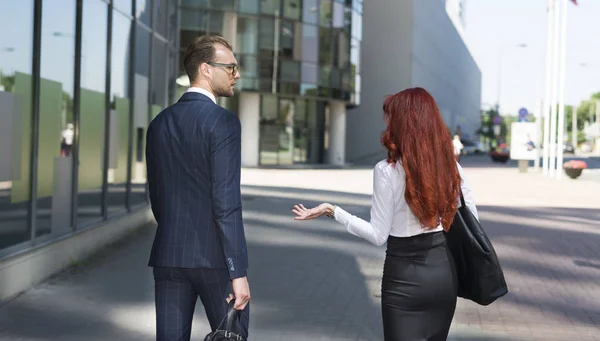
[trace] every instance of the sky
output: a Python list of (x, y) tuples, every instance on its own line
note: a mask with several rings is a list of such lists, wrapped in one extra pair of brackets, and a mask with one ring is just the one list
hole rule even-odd
[[(482, 108), (496, 104), (498, 96), (499, 63), (502, 59), (500, 95), (500, 107), (503, 114), (516, 115), (522, 106), (530, 112), (535, 112), (544, 94), (547, 28), (547, 0), (467, 0), (465, 8), (465, 38), (471, 52), (482, 74)], [(567, 105), (576, 105), (596, 92), (600, 92), (600, 44), (597, 39), (600, 35), (600, 0), (578, 0), (578, 7), (569, 1), (567, 21), (567, 56), (565, 101)], [(527, 44), (526, 48), (516, 46), (520, 44)]]

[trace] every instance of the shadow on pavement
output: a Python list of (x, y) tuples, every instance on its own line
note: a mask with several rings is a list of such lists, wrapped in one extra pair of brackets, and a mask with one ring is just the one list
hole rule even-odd
[[(244, 212), (258, 217), (245, 220), (250, 260), (249, 279), (252, 293), (251, 340), (310, 339), (332, 337), (365, 340), (382, 340), (382, 335), (379, 305), (373, 303), (373, 296), (366, 284), (366, 279), (351, 248), (339, 247), (354, 238), (325, 218), (303, 226), (292, 220), (288, 207), (296, 199), (261, 197), (256, 200), (244, 200)], [(150, 340), (154, 333), (154, 301), (151, 269), (146, 266), (154, 231), (152, 226), (137, 232), (0, 307), (0, 340)], [(192, 338), (201, 340), (208, 331), (203, 309), (198, 301)], [(276, 224), (268, 222), (271, 215), (289, 219), (288, 223)], [(367, 243), (355, 243), (361, 247), (371, 248)]]
[[(371, 196), (330, 191), (244, 186), (244, 218), (250, 258), (249, 279), (252, 293), (251, 340), (342, 338), (361, 340), (382, 340), (380, 305), (373, 296), (377, 295), (384, 250), (348, 234), (342, 226), (326, 218), (305, 222), (294, 221), (290, 212), (292, 205), (299, 202), (310, 205), (326, 201), (337, 203), (354, 214), (364, 218), (369, 218)], [(525, 324), (530, 322), (521, 310), (532, 309), (544, 312), (544, 324), (563, 323), (565, 316), (583, 326), (597, 326), (600, 320), (598, 299), (589, 295), (600, 280), (600, 253), (597, 248), (600, 243), (600, 231), (596, 230), (600, 216), (598, 210), (557, 208), (526, 208), (478, 206), (482, 223), (493, 242), (505, 270), (510, 292), (499, 301), (506, 313)], [(154, 336), (154, 301), (151, 269), (146, 266), (155, 228), (147, 227), (14, 300), (0, 307), (0, 339), (47, 340), (149, 340)], [(208, 332), (202, 308), (198, 302), (193, 338), (200, 339)], [(453, 335), (450, 339), (471, 341), (482, 340), (513, 341), (508, 338)], [(487, 307), (475, 307), (484, 311)]]
[[(504, 270), (509, 287), (509, 294), (500, 300), (547, 314), (546, 323), (552, 323), (553, 315), (561, 321), (566, 317), (583, 325), (596, 326), (600, 324), (600, 303), (597, 297), (590, 297), (590, 291), (600, 280), (600, 253), (597, 248), (600, 243), (600, 211), (595, 209), (549, 208), (525, 208), (486, 206), (478, 206), (482, 224), (494, 244)], [(522, 320), (527, 320), (529, 316), (524, 316)]]

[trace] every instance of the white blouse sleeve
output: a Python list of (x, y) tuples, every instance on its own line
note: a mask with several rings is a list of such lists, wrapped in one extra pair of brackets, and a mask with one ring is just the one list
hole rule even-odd
[[(461, 188), (466, 205), (476, 218), (479, 220), (478, 214), (474, 199), (470, 188), (467, 184), (465, 180), (464, 173), (462, 167), (457, 162), (457, 165), (461, 179)], [(460, 196), (458, 199), (458, 206), (456, 207), (461, 207)]]
[[(379, 166), (376, 166), (374, 170), (372, 205), (370, 213), (370, 223), (364, 220), (351, 214), (337, 206), (334, 212), (335, 219), (340, 223), (343, 224), (350, 233), (354, 235), (362, 238), (376, 245), (381, 246), (387, 241), (391, 229), (394, 212), (394, 202), (393, 191), (390, 180)], [(395, 193), (402, 193), (404, 189), (395, 189)]]

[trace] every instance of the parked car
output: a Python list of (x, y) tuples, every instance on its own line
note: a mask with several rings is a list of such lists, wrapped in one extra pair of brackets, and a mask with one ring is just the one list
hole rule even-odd
[(563, 144), (563, 153), (575, 153), (575, 149), (573, 145), (571, 143), (567, 142)]
[(478, 141), (464, 140), (460, 140), (463, 145), (463, 149), (462, 153), (466, 155), (476, 154), (480, 154), (486, 151), (486, 150), (482, 143)]
[(494, 162), (506, 163), (510, 158), (510, 151), (506, 143), (501, 143), (496, 147), (491, 149), (489, 153), (489, 155), (493, 161)]

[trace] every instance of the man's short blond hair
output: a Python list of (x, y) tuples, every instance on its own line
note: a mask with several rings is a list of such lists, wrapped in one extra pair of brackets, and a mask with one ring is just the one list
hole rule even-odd
[(232, 47), (228, 40), (220, 36), (214, 35), (205, 35), (195, 38), (194, 40), (186, 49), (183, 59), (183, 63), (185, 71), (189, 78), (191, 83), (195, 81), (198, 75), (199, 66), (203, 63), (208, 63), (213, 61), (215, 57), (215, 45), (220, 44), (232, 51)]

